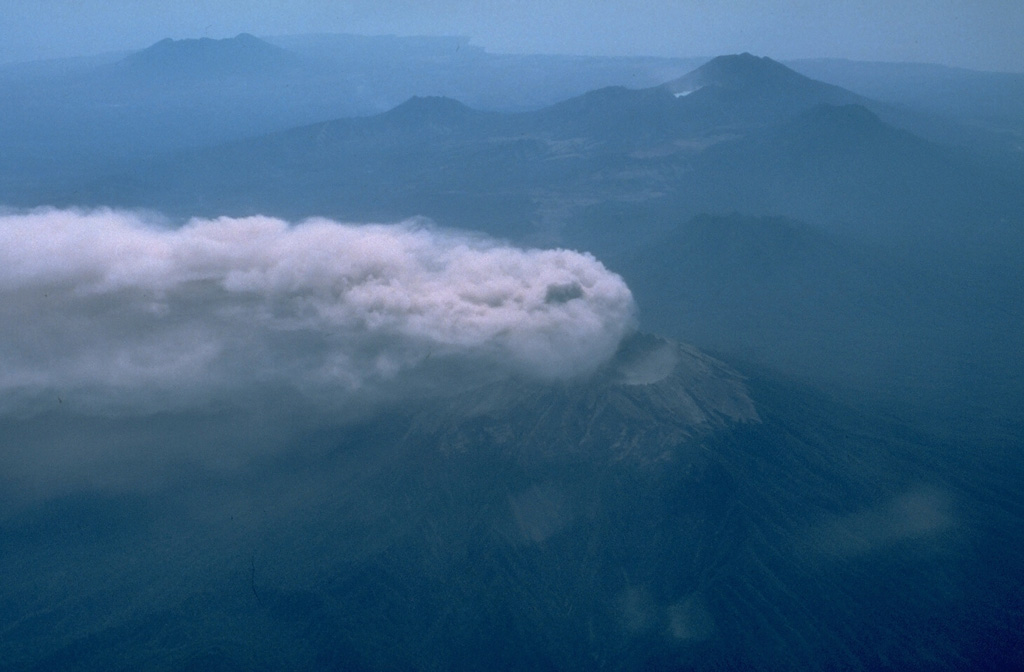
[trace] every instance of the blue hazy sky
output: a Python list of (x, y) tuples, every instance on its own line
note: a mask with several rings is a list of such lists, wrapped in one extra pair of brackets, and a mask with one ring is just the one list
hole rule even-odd
[(839, 57), (859, 60), (920, 61), (991, 70), (1024, 71), (1024, 0), (641, 0), (309, 0), (193, 0), (185, 4), (159, 0), (1, 0), (0, 5), (0, 61), (30, 60), (142, 48), (163, 38), (229, 37), (243, 31), (262, 36), (330, 31), (367, 34), (432, 34), (465, 35), (489, 51), (610, 55), (708, 56), (747, 51), (776, 58)]

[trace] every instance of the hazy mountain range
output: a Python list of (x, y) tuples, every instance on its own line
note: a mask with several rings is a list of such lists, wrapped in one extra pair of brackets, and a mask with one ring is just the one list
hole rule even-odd
[[(626, 275), (651, 323), (673, 336), (829, 381), (931, 393), (936, 384), (989, 387), (994, 370), (1022, 367), (1014, 332), (1004, 325), (1019, 322), (1022, 286), (1018, 260), (1024, 246), (1017, 223), (1024, 219), (1024, 177), (1005, 166), (1011, 147), (995, 158), (985, 150), (935, 143), (882, 120), (925, 119), (804, 76), (774, 61), (745, 54), (715, 58), (686, 75), (651, 88), (602, 88), (532, 112), (508, 113), (476, 110), (448, 97), (415, 97), (380, 115), (339, 119), (138, 164), (119, 174), (86, 178), (61, 190), (49, 185), (41, 203), (152, 208), (177, 217), (266, 214), (290, 219), (325, 215), (347, 221), (393, 221), (419, 216), (528, 243), (590, 249)], [(790, 266), (765, 265), (765, 277), (751, 278), (752, 266), (734, 255), (663, 259), (648, 256), (658, 241), (688, 228), (690, 219), (707, 216), (747, 216), (751, 240), (766, 235), (803, 250)], [(702, 320), (686, 310), (712, 287), (718, 307)], [(805, 266), (838, 254), (843, 261), (816, 277)], [(762, 232), (767, 217), (785, 217), (796, 226)], [(1000, 405), (1018, 397), (999, 385), (990, 394)], [(651, 268), (675, 268), (651, 285)], [(814, 231), (817, 238), (780, 240), (804, 230)], [(751, 305), (753, 288), (767, 288), (758, 303)], [(705, 233), (724, 236), (726, 227)]]
[(1022, 448), (1024, 295), (1024, 77), (936, 67), (812, 60), (788, 65), (747, 53), (699, 60), (492, 55), (459, 38), (239, 37), (229, 40), (166, 40), (138, 53), (0, 68), (0, 324), (0, 669), (1010, 669), (1024, 665)]

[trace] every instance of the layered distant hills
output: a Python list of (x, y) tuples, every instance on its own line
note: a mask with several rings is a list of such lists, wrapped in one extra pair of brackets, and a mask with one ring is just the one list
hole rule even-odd
[(501, 231), (537, 229), (544, 236), (546, 209), (564, 209), (585, 200), (605, 201), (671, 199), (677, 215), (739, 212), (756, 215), (781, 215), (824, 222), (859, 236), (914, 237), (917, 227), (969, 226), (1010, 220), (1024, 211), (1017, 176), (966, 151), (932, 143), (880, 120), (890, 108), (839, 88), (811, 80), (773, 61), (746, 55), (716, 58), (682, 78), (650, 89), (605, 88), (534, 112), (515, 114), (476, 111), (455, 100), (435, 97), (415, 98), (382, 115), (337, 120), (134, 167), (126, 176), (84, 182), (69, 193), (54, 194), (61, 202), (138, 205), (191, 214), (258, 212), (296, 216), (324, 214), (347, 218), (395, 218), (423, 215), (469, 228)]
[(630, 82), (640, 86), (657, 84), (690, 69), (701, 62), (692, 59), (547, 57), (490, 55), (462, 38), (414, 38), (323, 35), (267, 40), (244, 34), (228, 39), (163, 40), (140, 52), (81, 59), (0, 66), (0, 201), (30, 203), (49, 195), (48, 187), (176, 150), (223, 142), (333, 118), (382, 112), (415, 95), (448, 95), (475, 106), (497, 109), (531, 109), (613, 83)]

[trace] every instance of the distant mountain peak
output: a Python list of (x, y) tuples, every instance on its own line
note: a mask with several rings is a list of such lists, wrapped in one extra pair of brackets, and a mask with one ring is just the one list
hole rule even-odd
[(473, 114), (474, 110), (457, 100), (442, 96), (414, 96), (382, 115), (391, 119), (415, 120), (439, 122), (461, 120)]
[(237, 74), (292, 64), (295, 59), (291, 53), (247, 33), (242, 33), (234, 37), (222, 39), (195, 38), (177, 40), (166, 38), (125, 58), (124, 63), (130, 68), (166, 74), (197, 76), (212, 74)]
[(664, 85), (677, 94), (688, 93), (707, 86), (715, 86), (732, 90), (746, 90), (766, 88), (787, 89), (811, 88), (817, 86), (828, 86), (809, 78), (768, 57), (758, 57), (745, 52), (737, 55), (725, 55), (717, 57), (686, 75)]
[(414, 96), (397, 106), (394, 110), (417, 111), (422, 110), (461, 111), (470, 110), (470, 108), (463, 103), (455, 99), (444, 96)]
[(846, 89), (809, 78), (770, 58), (743, 53), (717, 57), (684, 76), (665, 84), (660, 88), (670, 92), (695, 114), (705, 119), (713, 119), (720, 124), (734, 126), (762, 126), (780, 122), (803, 113), (819, 104), (840, 105), (871, 102)]

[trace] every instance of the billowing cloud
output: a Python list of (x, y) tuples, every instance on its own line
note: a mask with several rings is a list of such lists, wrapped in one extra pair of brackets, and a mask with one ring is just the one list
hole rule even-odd
[(0, 217), (0, 413), (21, 410), (58, 399), (80, 411), (125, 413), (208, 404), (266, 389), (288, 389), (330, 406), (346, 404), (363, 395), (408, 393), (427, 371), (440, 376), (479, 373), (561, 379), (587, 374), (611, 356), (633, 324), (634, 304), (626, 284), (589, 255), (565, 250), (519, 249), (488, 238), (440, 230), (420, 223), (352, 225), (315, 218), (294, 225), (267, 217), (196, 219), (174, 229), (134, 213), (103, 210), (88, 212), (49, 209)]

